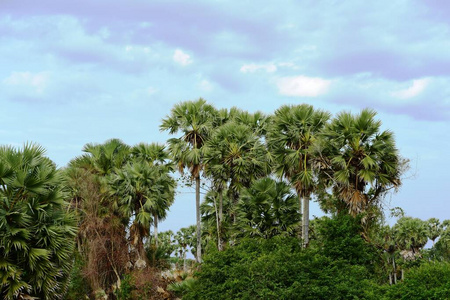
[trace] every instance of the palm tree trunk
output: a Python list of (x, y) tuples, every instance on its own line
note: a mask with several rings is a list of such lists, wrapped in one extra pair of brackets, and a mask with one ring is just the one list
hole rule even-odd
[(393, 274), (394, 284), (397, 284), (397, 273), (395, 261), (395, 257), (394, 256), (392, 260), (393, 268)]
[(221, 238), (222, 234), (222, 230), (223, 212), (223, 193), (221, 189), (219, 192), (219, 210), (218, 235), (218, 246), (219, 251), (222, 251), (223, 249), (222, 240)]
[(235, 208), (235, 203), (233, 190), (232, 192), (231, 190), (229, 194), (230, 202), (232, 205), (232, 213), (233, 221), (233, 225), (235, 225), (237, 220), (236, 218), (236, 214), (234, 210)]
[(158, 247), (158, 217), (156, 213), (154, 213), (154, 231), (155, 245), (157, 249)]
[(197, 245), (197, 256), (196, 258), (198, 263), (202, 263), (201, 254), (201, 226), (200, 205), (200, 176), (195, 177), (196, 185), (196, 223)]
[(183, 255), (183, 271), (186, 272), (187, 272), (186, 258), (186, 254), (187, 250), (185, 249), (184, 248)]
[[(300, 193), (297, 193), (299, 200), (299, 214), (302, 215), (302, 195), (301, 197)], [(303, 235), (302, 234), (302, 222), (300, 225), (299, 235), (299, 239), (302, 239)]]
[(214, 196), (213, 200), (215, 212), (216, 226), (217, 232), (217, 236), (218, 240), (217, 241), (218, 249), (220, 252), (220, 231), (219, 218), (217, 206), (217, 202), (215, 197)]
[(306, 197), (303, 197), (303, 201), (302, 226), (302, 233), (303, 247), (305, 248), (308, 246), (309, 242), (309, 200), (310, 200), (308, 196), (304, 196)]

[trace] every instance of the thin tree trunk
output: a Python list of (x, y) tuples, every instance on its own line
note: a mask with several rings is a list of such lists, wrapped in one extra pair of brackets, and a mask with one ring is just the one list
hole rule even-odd
[(214, 196), (213, 203), (214, 203), (215, 215), (216, 222), (217, 236), (218, 240), (217, 241), (218, 250), (220, 251), (220, 231), (219, 218), (216, 199)]
[(236, 206), (235, 204), (234, 195), (233, 191), (232, 190), (229, 194), (230, 198), (230, 201), (232, 205), (232, 209), (233, 225), (235, 225), (237, 220), (236, 217), (236, 212), (234, 211)]
[(197, 228), (196, 232), (197, 236), (197, 262), (200, 263), (202, 262), (201, 255), (201, 226), (200, 205), (200, 176), (195, 177), (196, 185), (196, 223)]
[(219, 242), (218, 240), (219, 246), (219, 251), (222, 251), (223, 249), (223, 245), (221, 237), (222, 235), (222, 231), (223, 213), (223, 192), (221, 189), (219, 192), (219, 224), (218, 228), (219, 236), (218, 234)]
[(401, 272), (401, 281), (404, 281), (404, 270), (402, 267)]
[(394, 284), (397, 284), (397, 276), (396, 272), (397, 273), (395, 261), (395, 257), (394, 256), (392, 260), (393, 266), (393, 274)]
[(186, 258), (186, 254), (187, 250), (185, 249), (184, 248), (183, 255), (183, 271), (186, 272), (187, 272)]
[(158, 247), (158, 217), (156, 213), (154, 213), (154, 231), (155, 245), (157, 249)]
[[(299, 214), (302, 215), (302, 196), (301, 198), (300, 193), (298, 193), (299, 203)], [(300, 225), (299, 235), (299, 239), (302, 239), (302, 222)]]
[(303, 203), (302, 226), (302, 233), (303, 247), (305, 248), (308, 246), (309, 242), (309, 200), (310, 200), (308, 196), (304, 196), (306, 197), (303, 197)]

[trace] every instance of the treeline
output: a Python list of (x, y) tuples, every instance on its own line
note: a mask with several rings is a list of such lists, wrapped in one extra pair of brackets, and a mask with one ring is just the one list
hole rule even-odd
[[(6, 299), (24, 299), (28, 297), (78, 299), (84, 298), (157, 299), (184, 296), (189, 299), (319, 299), (378, 298), (396, 299), (405, 292), (412, 300), (414, 288), (402, 289), (416, 278), (422, 276), (421, 283), (427, 283), (430, 299), (445, 299), (448, 280), (427, 282), (426, 274), (448, 275), (450, 252), (450, 227), (448, 221), (441, 223), (436, 218), (425, 221), (405, 216), (399, 208), (393, 212), (398, 219), (393, 227), (385, 224), (383, 201), (388, 192), (399, 189), (409, 162), (398, 153), (392, 131), (382, 129), (374, 111), (366, 109), (357, 114), (342, 112), (335, 116), (308, 105), (283, 105), (272, 114), (252, 113), (236, 108), (218, 109), (200, 99), (178, 103), (162, 121), (160, 129), (174, 136), (164, 145), (153, 143), (130, 146), (117, 139), (84, 146), (82, 156), (74, 158), (65, 168), (57, 170), (38, 145), (26, 144), (22, 150), (4, 145), (0, 150), (0, 260), (1, 296)], [(178, 170), (181, 181), (195, 188), (196, 225), (173, 232), (158, 233), (158, 223), (165, 219), (176, 194), (177, 181), (173, 175)], [(315, 200), (328, 216), (310, 221), (308, 203)], [(179, 268), (179, 278), (160, 274), (161, 270)], [(185, 255), (191, 250), (200, 268), (194, 267)], [(429, 239), (433, 242), (432, 249), (423, 249)], [(200, 203), (202, 188), (207, 190)]]

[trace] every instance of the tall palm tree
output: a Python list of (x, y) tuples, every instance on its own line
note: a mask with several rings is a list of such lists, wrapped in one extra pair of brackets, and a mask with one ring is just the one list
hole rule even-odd
[(136, 251), (137, 256), (135, 261), (142, 264), (142, 260), (146, 261), (146, 256), (144, 246), (143, 238), (148, 237), (150, 232), (150, 225), (153, 223), (157, 229), (158, 218), (163, 220), (169, 207), (173, 202), (175, 186), (175, 181), (166, 173), (167, 169), (162, 166), (151, 165), (145, 162), (132, 160), (126, 165), (109, 178), (109, 187), (111, 191), (111, 195), (118, 199), (118, 207), (123, 216), (133, 220), (130, 229), (130, 236), (133, 247)]
[(80, 219), (79, 225), (80, 229), (77, 240), (79, 251), (85, 260), (84, 269), (92, 290), (103, 289), (107, 292), (113, 283), (121, 283), (121, 274), (129, 260), (126, 237), (126, 230), (127, 222), (118, 211), (117, 200), (109, 194), (108, 179), (127, 163), (130, 157), (130, 147), (117, 139), (111, 139), (102, 144), (86, 144), (83, 149), (84, 154), (72, 160), (64, 171), (68, 193), (71, 198), (72, 207), (79, 211)]
[(157, 193), (153, 193), (151, 198), (153, 202), (152, 209), (153, 216), (155, 245), (158, 246), (158, 222), (166, 218), (169, 207), (173, 204), (176, 184), (175, 180), (168, 174), (174, 170), (172, 164), (169, 160), (169, 155), (165, 149), (165, 146), (157, 143), (145, 144), (146, 143), (141, 143), (131, 148), (132, 157), (135, 161), (146, 162), (150, 168), (151, 167), (158, 169), (158, 175), (155, 182), (155, 190), (159, 190)]
[(316, 177), (313, 165), (314, 158), (312, 148), (316, 140), (319, 133), (324, 127), (330, 117), (330, 113), (319, 110), (315, 110), (311, 105), (303, 104), (293, 106), (289, 105), (285, 105), (276, 110), (270, 124), (267, 135), (267, 143), (275, 159), (275, 171), (279, 176), (287, 178), (295, 189), (299, 199), (299, 208), (303, 208), (302, 215), (302, 239), (305, 247), (309, 244), (309, 200), (316, 184)]
[[(205, 153), (205, 175), (212, 180), (212, 188), (217, 192), (216, 197), (209, 197), (214, 200), (218, 199), (218, 204), (214, 202), (216, 208), (218, 206), (216, 217), (218, 240), (218, 250), (222, 251), (222, 240), (221, 235), (224, 233), (222, 229), (223, 219), (223, 191), (228, 188), (228, 183), (233, 190), (231, 197), (236, 200), (232, 201), (236, 204), (238, 191), (240, 187), (236, 188), (237, 184), (242, 180), (237, 179), (235, 174), (231, 179), (232, 174), (230, 169), (233, 165), (232, 159), (225, 163), (225, 155), (230, 155), (230, 151), (234, 151), (235, 158), (246, 153), (254, 151), (247, 146), (243, 146), (247, 138), (248, 145), (255, 143), (257, 139), (262, 137), (265, 132), (267, 116), (260, 112), (252, 114), (232, 106), (231, 110), (221, 109), (218, 113), (218, 117), (214, 125), (215, 129), (210, 141), (206, 144)], [(237, 149), (231, 150), (231, 143), (237, 143), (243, 145), (242, 150)], [(241, 136), (237, 137), (235, 131), (242, 129)], [(248, 176), (249, 181), (245, 183), (246, 187), (253, 178)], [(264, 163), (266, 158), (261, 157), (260, 163)], [(248, 165), (245, 171), (241, 169), (241, 172), (249, 172)], [(261, 175), (257, 171), (255, 174), (258, 179)], [(264, 173), (268, 172), (268, 168), (266, 164), (267, 169)], [(237, 152), (242, 151), (241, 155)], [(236, 165), (237, 168), (243, 168)], [(252, 153), (256, 154), (257, 150)], [(242, 140), (238, 141), (239, 137)]]
[(353, 115), (347, 112), (340, 113), (327, 125), (322, 134), (320, 144), (317, 148), (319, 160), (323, 167), (323, 173), (327, 175), (331, 187), (342, 205), (347, 208), (352, 215), (366, 213), (364, 222), (370, 221), (371, 211), (377, 213), (377, 207), (383, 195), (390, 189), (399, 187), (401, 183), (400, 176), (407, 162), (401, 158), (396, 147), (393, 133), (389, 130), (381, 131), (381, 121), (375, 120), (376, 112), (365, 108), (359, 114)]
[(205, 100), (200, 98), (198, 101), (188, 101), (180, 103), (174, 106), (170, 115), (163, 119), (159, 130), (167, 131), (171, 134), (181, 133), (180, 138), (172, 138), (168, 140), (169, 150), (173, 160), (178, 166), (181, 173), (188, 167), (191, 177), (195, 181), (196, 207), (197, 254), (196, 258), (198, 262), (201, 262), (201, 227), (200, 204), (200, 176), (204, 165), (203, 156), (203, 148), (211, 133), (217, 115), (217, 110), (211, 105), (207, 104)]
[[(221, 191), (226, 187), (225, 184), (228, 183), (228, 190), (230, 199), (233, 206), (237, 204), (239, 193), (242, 188), (247, 187), (255, 180), (270, 174), (270, 157), (265, 146), (262, 143), (260, 139), (253, 131), (250, 127), (233, 122), (229, 122), (217, 128), (205, 147), (204, 156), (206, 164), (206, 173), (212, 177), (215, 184), (218, 185), (219, 199), (221, 199)], [(218, 207), (222, 207), (221, 203)]]
[(21, 150), (6, 146), (0, 147), (0, 295), (2, 299), (38, 299), (58, 299), (63, 297), (66, 291), (73, 260), (74, 243), (76, 234), (76, 221), (72, 214), (67, 211), (67, 204), (64, 200), (62, 189), (62, 177), (60, 172), (52, 161), (45, 156), (45, 150), (40, 146), (33, 144), (27, 144)]

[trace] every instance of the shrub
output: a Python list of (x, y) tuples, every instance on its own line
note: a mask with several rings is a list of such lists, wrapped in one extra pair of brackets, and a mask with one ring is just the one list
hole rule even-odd
[(431, 300), (446, 299), (450, 299), (450, 263), (446, 262), (427, 262), (416, 268), (412, 268), (406, 273), (404, 282), (400, 282), (399, 284), (393, 285), (387, 291), (385, 299), (405, 299), (412, 300), (427, 299)]
[(269, 240), (257, 239), (250, 239), (242, 240), (240, 244), (221, 252), (216, 251), (206, 256), (200, 271), (196, 273), (196, 280), (191, 291), (182, 299), (365, 299), (376, 298), (373, 291), (376, 286), (371, 280), (370, 274), (365, 266), (353, 264), (343, 258), (334, 258), (324, 255), (324, 251), (316, 248), (305, 250), (301, 248), (297, 239), (285, 237), (275, 237)]

